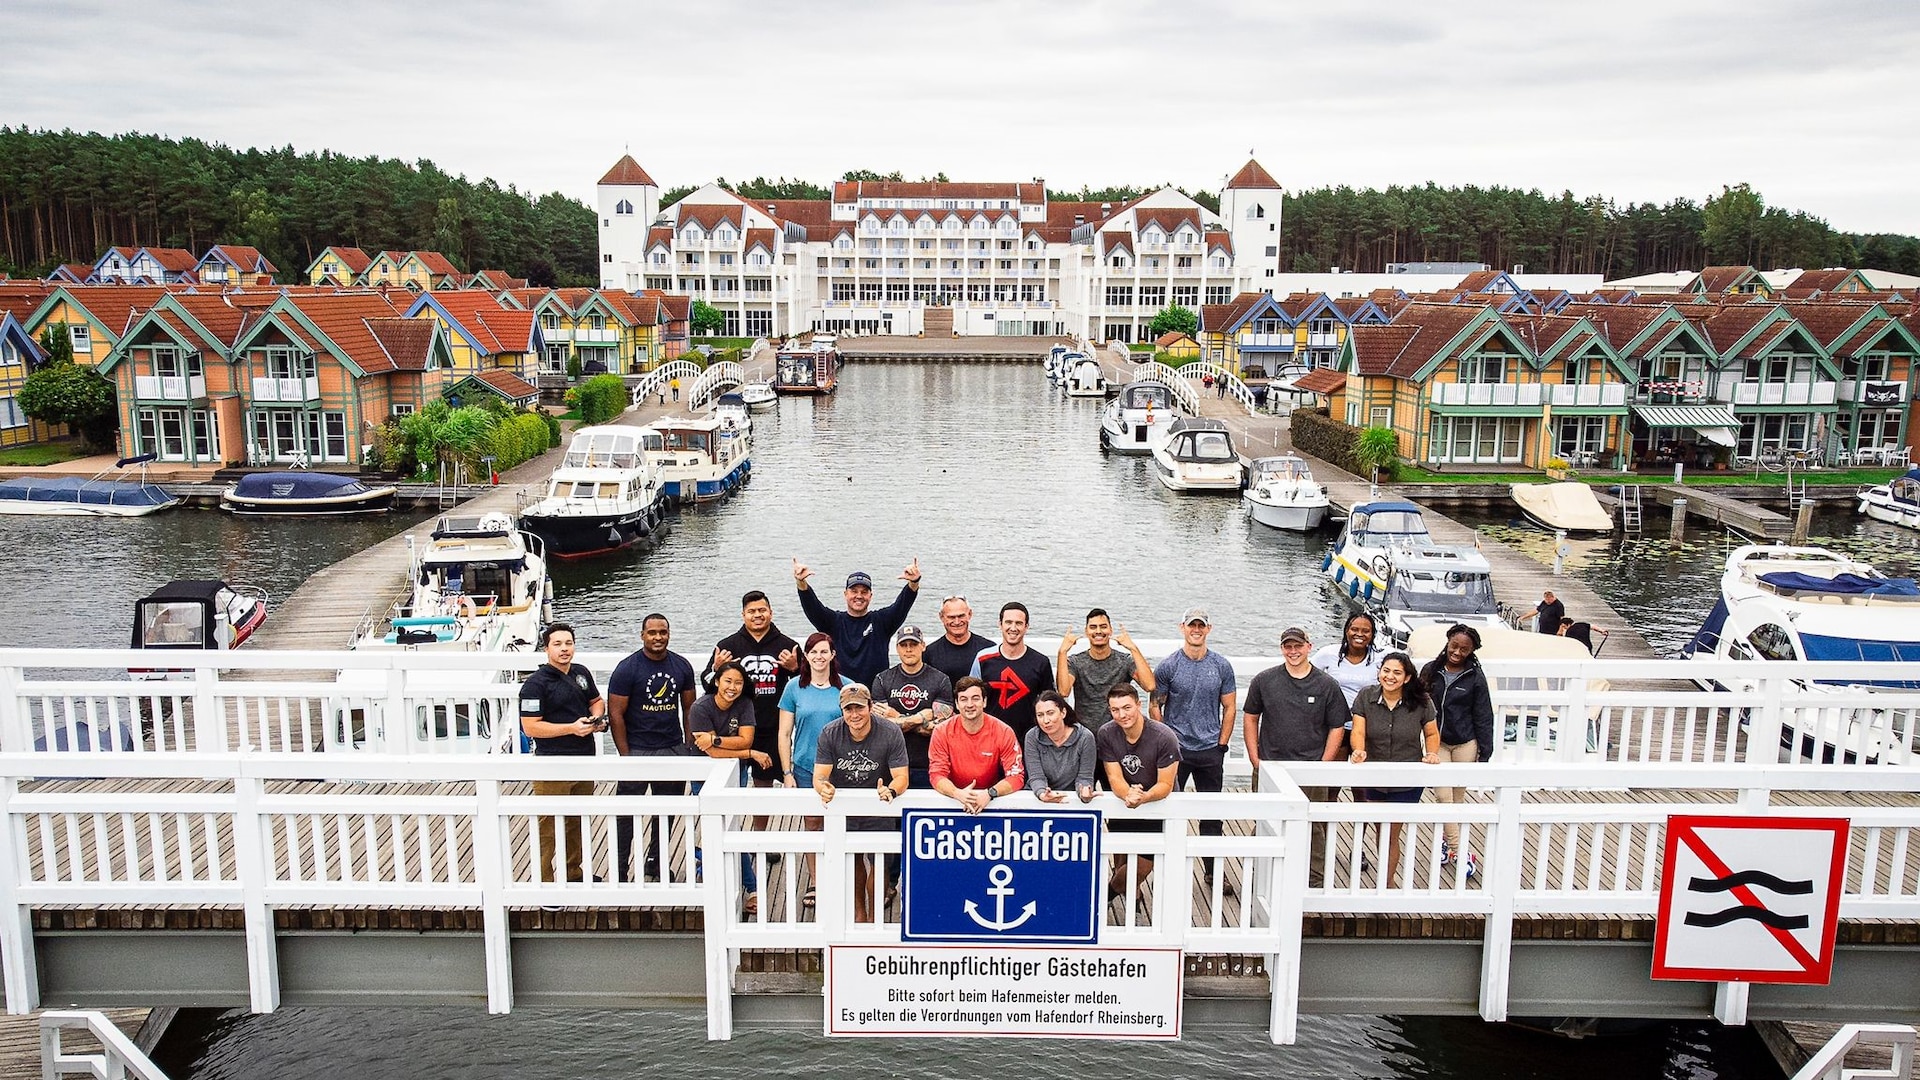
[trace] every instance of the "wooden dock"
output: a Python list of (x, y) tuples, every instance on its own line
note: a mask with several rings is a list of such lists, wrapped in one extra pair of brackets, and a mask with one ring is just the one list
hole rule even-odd
[(969, 362), (1026, 362), (1038, 366), (1054, 344), (1073, 344), (1070, 339), (1058, 336), (955, 337), (892, 335), (867, 336), (840, 339), (836, 347), (844, 361)]
[(1653, 500), (1671, 508), (1677, 499), (1685, 499), (1687, 514), (1765, 541), (1786, 541), (1793, 533), (1793, 521), (1786, 516), (1756, 504), (1742, 501), (1708, 489), (1675, 485), (1653, 486), (1649, 493)]

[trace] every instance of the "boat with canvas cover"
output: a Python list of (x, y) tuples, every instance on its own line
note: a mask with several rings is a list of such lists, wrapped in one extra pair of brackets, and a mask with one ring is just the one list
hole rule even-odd
[(1151, 451), (1156, 474), (1164, 486), (1176, 492), (1239, 492), (1244, 471), (1232, 444), (1232, 433), (1223, 422), (1211, 419), (1182, 417), (1171, 426), (1165, 438)]
[(369, 486), (356, 477), (317, 472), (286, 471), (253, 473), (243, 477), (224, 491), (221, 497), (221, 508), (240, 515), (342, 515), (385, 512), (390, 508), (398, 490), (392, 485)]
[[(131, 648), (158, 651), (232, 650), (238, 648), (264, 623), (268, 613), (268, 594), (261, 588), (245, 585), (231, 585), (221, 580), (176, 580), (167, 583), (136, 602)], [(191, 678), (191, 670), (129, 669), (133, 678), (149, 680)]]
[(177, 504), (178, 499), (145, 479), (144, 466), (155, 459), (154, 454), (119, 459), (112, 468), (123, 469), (136, 465), (141, 466), (141, 478), (137, 480), (105, 479), (107, 469), (90, 478), (60, 475), (25, 477), (0, 481), (0, 514), (49, 516), (136, 517), (167, 509)]
[(1614, 530), (1614, 518), (1601, 505), (1589, 485), (1575, 481), (1543, 484), (1517, 483), (1510, 486), (1511, 496), (1529, 521), (1550, 531), (1563, 531), (1575, 535), (1608, 534)]
[(1863, 487), (1857, 492), (1858, 511), (1872, 519), (1920, 531), (1920, 468), (1915, 468), (1885, 484)]
[(1116, 398), (1102, 411), (1100, 437), (1102, 447), (1113, 452), (1127, 454), (1151, 454), (1181, 414), (1176, 410), (1172, 390), (1167, 384), (1156, 380), (1138, 380), (1122, 386)]

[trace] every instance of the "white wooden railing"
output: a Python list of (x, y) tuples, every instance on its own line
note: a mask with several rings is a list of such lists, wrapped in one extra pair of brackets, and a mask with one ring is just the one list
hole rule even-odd
[[(1249, 415), (1258, 415), (1258, 411), (1250, 388), (1231, 370), (1208, 361), (1192, 360), (1174, 370), (1191, 385), (1208, 374), (1216, 380), (1216, 385), (1225, 382), (1227, 395), (1239, 402), (1248, 410)], [(1204, 388), (1196, 393), (1208, 393)]]
[(685, 380), (684, 386), (691, 386), (693, 381), (701, 376), (704, 370), (699, 364), (683, 359), (674, 359), (660, 364), (640, 378), (633, 387), (629, 408), (636, 408), (649, 396), (658, 394), (675, 379)]
[(687, 399), (693, 408), (704, 407), (727, 389), (741, 385), (744, 381), (744, 373), (741, 364), (734, 361), (721, 361), (709, 365), (692, 385)]
[(1176, 369), (1156, 361), (1149, 361), (1133, 364), (1131, 378), (1138, 381), (1151, 381), (1163, 383), (1169, 387), (1176, 401), (1185, 412), (1197, 416), (1200, 412), (1197, 395), (1191, 383)]
[[(1916, 1031), (1912, 1026), (1899, 1024), (1849, 1024), (1841, 1027), (1827, 1043), (1795, 1074), (1793, 1080), (1908, 1080), (1915, 1059)], [(1855, 1049), (1884, 1048), (1890, 1057), (1887, 1068), (1847, 1069), (1845, 1062), (1848, 1054)]]
[[(252, 1008), (265, 1012), (280, 1003), (273, 909), (287, 905), (480, 909), (490, 1010), (511, 1009), (513, 980), (508, 910), (538, 906), (702, 909), (709, 986), (731, 986), (740, 950), (899, 940), (874, 874), (876, 922), (856, 922), (854, 858), (900, 851), (898, 832), (848, 832), (845, 819), (951, 804), (927, 791), (885, 804), (867, 792), (845, 792), (824, 807), (810, 790), (742, 789), (736, 764), (685, 758), (414, 758), (390, 755), (235, 754), (109, 755), (73, 752), (0, 755), (0, 948), (10, 1009), (34, 1009), (39, 981), (27, 914), (36, 906), (191, 904), (243, 911)], [(1090, 804), (1110, 817), (1167, 822), (1164, 832), (1108, 834), (1105, 852), (1155, 857), (1151, 889), (1129, 868), (1125, 900), (1103, 914), (1102, 944), (1175, 946), (1189, 953), (1262, 955), (1273, 981), (1272, 1037), (1293, 1039), (1303, 916), (1319, 914), (1387, 914), (1470, 917), (1484, 921), (1480, 1015), (1504, 1020), (1514, 920), (1555, 915), (1643, 919), (1654, 913), (1666, 817), (1716, 805), (1743, 814), (1808, 813), (1808, 801), (1844, 802), (1853, 840), (1839, 908), (1842, 919), (1920, 920), (1918, 768), (1616, 764), (1262, 765), (1256, 793), (1182, 794), (1133, 810), (1104, 793)], [(1307, 803), (1299, 785), (1470, 786), (1478, 795), (1463, 804)], [(534, 779), (704, 781), (699, 794), (538, 796), (523, 792)], [(661, 881), (621, 881), (615, 834), (623, 822), (667, 851)], [(1457, 822), (1479, 868), (1440, 864), (1443, 823)], [(571, 880), (551, 868), (569, 835), (583, 837), (583, 870)], [(1405, 828), (1397, 882), (1386, 882), (1382, 825)], [(763, 899), (754, 915), (740, 915), (742, 855), (753, 863)], [(709, 993), (709, 1037), (731, 1037), (730, 994)], [(1191, 887), (1199, 859), (1218, 863), (1197, 904)], [(1742, 1022), (1744, 998), (1728, 994), (1722, 1022)], [(354, 783), (289, 791), (291, 781), (337, 781), (346, 771)], [(1225, 836), (1189, 835), (1191, 823), (1222, 821)], [(1038, 806), (1023, 792), (995, 804), (1017, 810)], [(553, 850), (544, 849), (536, 824), (555, 820)], [(1312, 824), (1324, 825), (1329, 840), (1309, 856)], [(133, 789), (134, 780), (203, 781)], [(803, 884), (818, 889), (814, 907), (799, 902)], [(802, 814), (824, 819), (820, 830), (806, 829)], [(801, 878), (808, 854), (818, 868)]]
[[(42, 1077), (47, 1080), (76, 1075), (106, 1080), (167, 1080), (166, 1076), (130, 1038), (102, 1014), (95, 1011), (50, 1011), (40, 1015)], [(65, 1031), (86, 1031), (102, 1048), (101, 1054), (68, 1053), (62, 1043)]]

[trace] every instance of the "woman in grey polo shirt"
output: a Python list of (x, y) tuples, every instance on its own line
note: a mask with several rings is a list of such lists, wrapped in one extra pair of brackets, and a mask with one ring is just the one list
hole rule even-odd
[[(1355, 698), (1351, 736), (1353, 749), (1350, 760), (1354, 762), (1439, 762), (1439, 731), (1432, 702), (1425, 685), (1418, 679), (1412, 659), (1403, 652), (1392, 652), (1381, 661), (1377, 685), (1363, 689)], [(1422, 798), (1424, 787), (1354, 789), (1357, 800), (1375, 802), (1416, 803)], [(1402, 824), (1395, 822), (1388, 826), (1387, 888), (1395, 887), (1399, 866), (1399, 853)]]

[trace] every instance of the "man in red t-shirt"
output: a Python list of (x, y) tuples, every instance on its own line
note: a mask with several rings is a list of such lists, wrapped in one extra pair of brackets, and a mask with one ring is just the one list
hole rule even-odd
[(964, 677), (954, 687), (956, 715), (938, 724), (931, 737), (929, 749), (929, 773), (933, 789), (958, 801), (970, 813), (979, 813), (994, 798), (1020, 790), (1025, 783), (1021, 750), (1011, 727), (985, 712), (986, 684), (978, 677)]

